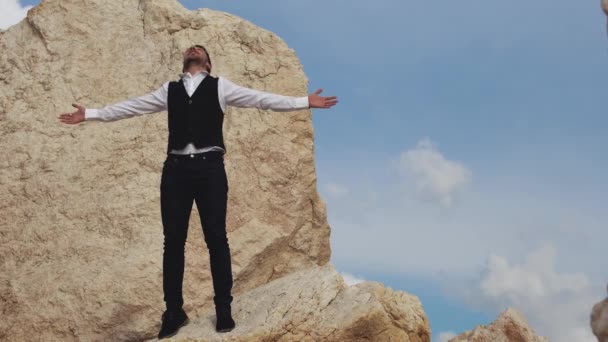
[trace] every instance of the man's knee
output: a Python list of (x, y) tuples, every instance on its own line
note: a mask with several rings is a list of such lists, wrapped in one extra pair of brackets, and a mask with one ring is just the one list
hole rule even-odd
[(165, 248), (178, 249), (184, 249), (186, 241), (186, 236), (182, 235), (172, 234), (168, 234), (170, 235), (165, 235), (164, 240), (164, 244)]
[(209, 249), (226, 249), (229, 245), (227, 236), (225, 231), (217, 231), (209, 230), (204, 232), (204, 236), (206, 244)]

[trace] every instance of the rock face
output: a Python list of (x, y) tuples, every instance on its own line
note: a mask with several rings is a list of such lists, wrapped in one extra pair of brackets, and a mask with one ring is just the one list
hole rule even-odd
[(364, 282), (349, 287), (328, 262), (325, 266), (316, 266), (295, 272), (245, 293), (240, 296), (233, 309), (233, 316), (237, 324), (233, 331), (219, 336), (215, 331), (215, 313), (212, 308), (200, 315), (198, 320), (182, 328), (174, 341), (228, 341), (251, 342), (274, 341), (280, 342), (297, 341), (429, 341), (429, 333), (425, 315), (418, 299), (414, 296), (387, 288), (376, 282)]
[[(204, 44), (211, 53), (214, 76), (222, 75), (243, 86), (287, 95), (306, 96), (308, 83), (296, 54), (277, 36), (233, 15), (204, 9), (189, 11), (174, 0), (44, 0), (28, 12), (27, 18), (0, 34), (0, 255), (2, 270), (0, 277), (0, 340), (23, 341), (138, 341), (156, 337), (164, 304), (162, 300), (162, 255), (163, 239), (160, 212), (160, 176), (167, 143), (166, 111), (112, 122), (85, 122), (76, 126), (63, 124), (57, 118), (60, 113), (72, 111), (71, 102), (95, 109), (154, 90), (166, 81), (179, 78), (182, 50), (193, 44)], [(371, 282), (346, 288), (328, 262), (331, 254), (325, 204), (317, 193), (311, 112), (307, 110), (287, 113), (231, 108), (225, 113), (224, 128), (229, 194), (227, 227), (233, 262), (236, 330), (231, 336), (288, 341), (292, 336), (327, 337), (337, 340), (370, 338), (374, 340), (430, 341), (429, 326), (418, 299)], [(193, 321), (186, 334), (195, 341), (197, 334), (211, 338), (208, 316), (202, 315), (213, 308), (209, 261), (196, 205), (190, 219), (184, 283), (184, 307)]]
[[(608, 0), (601, 0), (601, 6), (604, 13), (608, 16)], [(608, 22), (607, 24), (607, 33), (608, 31)]]
[(494, 322), (487, 326), (480, 326), (473, 330), (469, 331), (449, 340), (449, 342), (486, 342), (490, 341), (495, 342), (548, 342), (548, 338), (537, 336), (534, 332), (528, 325), (524, 317), (516, 310), (509, 308), (502, 313)]
[(594, 334), (597, 338), (599, 342), (608, 342), (608, 298), (607, 298), (593, 305), (592, 311), (590, 317), (590, 322), (592, 330)]

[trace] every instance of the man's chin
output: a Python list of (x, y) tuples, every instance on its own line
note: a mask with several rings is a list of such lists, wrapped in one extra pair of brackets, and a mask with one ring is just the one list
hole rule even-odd
[(203, 64), (203, 60), (201, 58), (195, 57), (191, 57), (193, 58), (186, 58), (184, 62), (186, 64)]

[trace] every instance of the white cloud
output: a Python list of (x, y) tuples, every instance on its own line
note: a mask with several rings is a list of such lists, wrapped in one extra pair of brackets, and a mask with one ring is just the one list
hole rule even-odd
[(583, 273), (569, 274), (558, 273), (555, 268), (556, 250), (552, 245), (546, 244), (526, 257), (525, 261), (519, 265), (510, 263), (506, 258), (494, 255), (489, 258), (486, 270), (476, 291), (468, 295), (471, 300), (499, 311), (507, 307), (512, 307), (522, 312), (537, 334), (549, 337), (551, 341), (560, 342), (579, 341), (577, 342), (595, 341), (590, 328), (589, 317), (593, 304), (599, 300), (594, 294), (594, 290), (588, 277)]
[(343, 196), (349, 193), (349, 189), (345, 186), (337, 183), (331, 182), (330, 182), (326, 184), (326, 189), (329, 195), (335, 198), (338, 198)]
[(454, 332), (448, 331), (450, 332), (442, 332), (440, 333), (435, 341), (436, 342), (447, 342), (451, 339), (457, 336)]
[(347, 285), (350, 286), (366, 281), (364, 279), (357, 277), (349, 273), (345, 272), (340, 272), (340, 273), (344, 280)]
[(401, 154), (400, 163), (400, 171), (408, 178), (413, 178), (417, 190), (420, 195), (437, 200), (444, 206), (449, 207), (452, 205), (455, 194), (469, 182), (471, 177), (471, 171), (460, 162), (447, 160), (435, 147), (429, 139), (426, 138), (419, 141), (416, 147)]
[(0, 12), (0, 29), (6, 29), (11, 26), (17, 23), (27, 16), (27, 11), (33, 6), (22, 7), (18, 0), (0, 0), (0, 8), (3, 8)]
[[(511, 266), (505, 258), (498, 256), (490, 256), (488, 263), (488, 272), (481, 285), (484, 295), (492, 297), (508, 296), (511, 302), (519, 304), (538, 298), (557, 295), (561, 292), (580, 292), (589, 287), (589, 282), (586, 276), (582, 274), (555, 274), (554, 265), (556, 250), (552, 245), (546, 245), (528, 255), (524, 264)], [(523, 302), (515, 302), (519, 300)]]

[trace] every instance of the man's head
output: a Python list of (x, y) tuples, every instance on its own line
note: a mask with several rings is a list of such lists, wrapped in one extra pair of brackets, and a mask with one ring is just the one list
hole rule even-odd
[(184, 51), (183, 58), (183, 67), (182, 72), (186, 71), (190, 65), (199, 65), (201, 66), (210, 73), (212, 67), (210, 57), (205, 47), (201, 45), (193, 45)]

